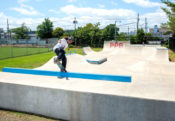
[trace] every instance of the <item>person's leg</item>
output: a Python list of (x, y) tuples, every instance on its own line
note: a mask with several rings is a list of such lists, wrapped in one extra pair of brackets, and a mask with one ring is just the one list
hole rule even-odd
[(54, 63), (58, 63), (57, 62), (59, 59), (59, 55), (60, 51), (57, 47), (55, 50), (56, 51), (54, 51), (57, 56), (57, 60), (55, 57), (54, 59)]
[(64, 57), (62, 59), (62, 64), (65, 69), (66, 69), (67, 61), (67, 59), (64, 53)]
[(64, 49), (61, 49), (59, 53), (59, 59), (62, 60), (62, 64), (65, 69), (66, 69), (67, 59), (65, 55), (65, 53)]

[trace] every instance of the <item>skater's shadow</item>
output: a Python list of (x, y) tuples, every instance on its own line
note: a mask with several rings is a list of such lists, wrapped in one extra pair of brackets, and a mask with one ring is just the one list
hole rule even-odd
[(59, 76), (56, 77), (59, 79), (67, 78), (65, 79), (68, 80), (69, 80), (68, 75), (68, 73), (66, 72), (61, 72), (60, 71)]

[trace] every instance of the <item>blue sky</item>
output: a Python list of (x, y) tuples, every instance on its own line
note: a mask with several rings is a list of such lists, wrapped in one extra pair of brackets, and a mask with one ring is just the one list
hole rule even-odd
[[(141, 14), (140, 15), (140, 27), (144, 27), (145, 23), (145, 18), (147, 18), (149, 29), (155, 25), (161, 25), (159, 24), (167, 21), (166, 16), (159, 6), (163, 6), (160, 0), (4, 0), (0, 5), (0, 28), (6, 29), (6, 22), (8, 17), (9, 23), (11, 28), (17, 27), (24, 23), (33, 30), (36, 30), (36, 26), (41, 23), (44, 19), (49, 17), (51, 21), (53, 21), (55, 27), (62, 27), (65, 29), (72, 29), (73, 27), (72, 21), (74, 20), (74, 17), (76, 17), (78, 22), (78, 26), (83, 26), (90, 22), (95, 24), (95, 23), (99, 22), (101, 23), (100, 27), (103, 28), (107, 25), (113, 23), (117, 20), (117, 25), (119, 26), (121, 31), (126, 31), (128, 27), (133, 31), (136, 27), (136, 23), (137, 13)], [(127, 23), (131, 24), (125, 25)]]

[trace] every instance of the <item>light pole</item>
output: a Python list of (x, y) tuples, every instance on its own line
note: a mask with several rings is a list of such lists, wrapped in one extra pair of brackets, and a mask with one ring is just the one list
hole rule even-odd
[(77, 44), (76, 41), (75, 35), (76, 33), (76, 24), (79, 22), (75, 19), (77, 18), (75, 17), (73, 22), (74, 26), (75, 33), (74, 34), (75, 46)]

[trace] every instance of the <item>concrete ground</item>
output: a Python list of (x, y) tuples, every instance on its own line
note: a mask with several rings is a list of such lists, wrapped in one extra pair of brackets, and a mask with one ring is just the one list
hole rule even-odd
[[(67, 71), (72, 72), (90, 73), (103, 74), (126, 75), (132, 76), (132, 82), (128, 83), (99, 80), (92, 80), (69, 78), (69, 80), (56, 78), (58, 77), (41, 76), (9, 73), (0, 72), (0, 107), (5, 108), (11, 108), (17, 110), (42, 114), (56, 118), (61, 118), (67, 120), (82, 120), (86, 121), (91, 120), (111, 120), (118, 119), (126, 121), (138, 121), (142, 119), (142, 121), (153, 121), (157, 120), (161, 121), (166, 120), (172, 121), (175, 120), (173, 113), (175, 110), (175, 64), (168, 61), (168, 49), (158, 46), (148, 46), (138, 45), (136, 46), (124, 44), (120, 47), (111, 45), (111, 42), (104, 42), (104, 49), (100, 52), (94, 52), (89, 48), (84, 50), (87, 55), (85, 56), (75, 54), (67, 56), (68, 63), (67, 64)], [(63, 100), (69, 91), (72, 95), (68, 98), (76, 102), (70, 102), (66, 105), (74, 104), (72, 108), (66, 108), (65, 104), (59, 101), (59, 106), (63, 105), (62, 108), (66, 110), (64, 115), (60, 108), (56, 115), (52, 110), (52, 107), (48, 112), (48, 106), (42, 109), (47, 110), (47, 114), (39, 109), (36, 113), (34, 110), (35, 108), (33, 103), (26, 107), (21, 106), (25, 101), (20, 104), (17, 102), (13, 103), (13, 99), (17, 101), (19, 100), (13, 97), (18, 95), (16, 94), (22, 94), (23, 92), (14, 93), (13, 91), (17, 90), (26, 91), (28, 98), (33, 97), (32, 101), (41, 96), (36, 94), (42, 94), (42, 90), (40, 93), (37, 92), (40, 88), (61, 91), (61, 97)], [(58, 67), (53, 62), (53, 57), (44, 65), (35, 69), (58, 71)], [(95, 60), (101, 59), (106, 57), (109, 60), (99, 65), (91, 64), (86, 61), (86, 59)], [(102, 110), (107, 110), (102, 113), (96, 109), (94, 114), (90, 113), (92, 109), (84, 109), (84, 105), (94, 108), (99, 105), (104, 105), (104, 109), (100, 108)], [(106, 100), (100, 104), (94, 102), (91, 99), (94, 95), (102, 98), (95, 100)], [(119, 102), (115, 104), (115, 103), (123, 97), (127, 99), (123, 102)], [(53, 93), (46, 94), (51, 100), (54, 95)], [(125, 103), (127, 103), (126, 110), (122, 112), (121, 109), (126, 106)], [(123, 114), (127, 113), (124, 117), (120, 115), (116, 115), (116, 113)], [(7, 94), (9, 97), (1, 92), (7, 93), (6, 91), (12, 91)], [(112, 105), (107, 104), (109, 97)], [(37, 88), (35, 92), (30, 92), (31, 90)], [(111, 109), (114, 114), (108, 114)], [(139, 111), (141, 116), (136, 116)], [(22, 85), (30, 89), (28, 89), (21, 87)], [(16, 103), (20, 108), (14, 106)], [(16, 85), (20, 85), (16, 90)], [(69, 110), (76, 111), (70, 113)], [(56, 103), (54, 102), (49, 102), (49, 104)], [(87, 98), (90, 102), (86, 102)], [(48, 105), (48, 103), (46, 103), (42, 105)], [(155, 109), (150, 108), (155, 106)], [(141, 99), (143, 102), (139, 103)], [(117, 107), (120, 105), (124, 107)], [(32, 94), (35, 94), (34, 98)], [(12, 98), (12, 101), (8, 100)], [(83, 104), (80, 106), (77, 104)], [(53, 112), (51, 115), (49, 112)], [(134, 114), (134, 118), (131, 118)], [(92, 118), (88, 118), (89, 115)], [(83, 97), (84, 95), (88, 96)]]

